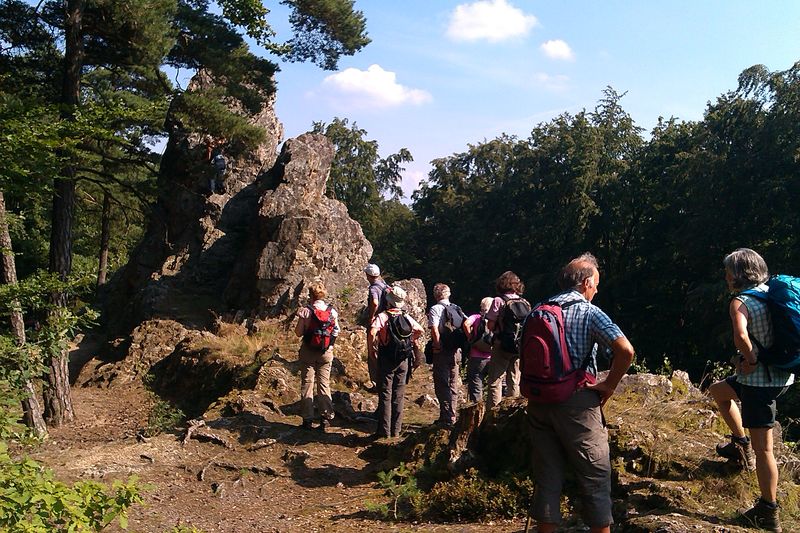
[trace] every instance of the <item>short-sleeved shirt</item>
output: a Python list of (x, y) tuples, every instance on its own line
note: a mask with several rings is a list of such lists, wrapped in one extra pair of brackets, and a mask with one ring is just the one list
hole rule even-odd
[(620, 328), (598, 307), (589, 302), (582, 294), (575, 290), (570, 290), (559, 294), (551, 299), (562, 305), (572, 302), (577, 302), (563, 310), (564, 325), (567, 344), (573, 366), (577, 368), (582, 367), (586, 364), (586, 371), (596, 376), (597, 372), (596, 356), (599, 344), (610, 349), (614, 341), (624, 335)]
[[(379, 313), (372, 322), (371, 329), (377, 330), (377, 340), (379, 346), (384, 346), (388, 343), (389, 337), (389, 332), (387, 327), (389, 320), (389, 315), (397, 315), (403, 312), (399, 309), (389, 309), (389, 310)], [(410, 314), (406, 313), (406, 315), (413, 329), (412, 338), (414, 341), (424, 333), (424, 329), (422, 327)]]
[(368, 305), (373, 301), (378, 301), (378, 306), (376, 312), (376, 314), (385, 310), (383, 306), (385, 302), (382, 297), (383, 293), (389, 285), (380, 278), (373, 283), (369, 286)]
[[(499, 315), (500, 310), (503, 306), (505, 302), (504, 298), (500, 296), (495, 297), (489, 310), (486, 315), (487, 320), (497, 322)], [(507, 299), (515, 299), (521, 297), (515, 293), (508, 293), (503, 295)], [(495, 330), (498, 328), (495, 326)]]
[[(477, 349), (473, 346), (470, 350), (469, 357), (483, 359), (487, 359), (491, 357), (492, 351), (484, 352)], [(473, 314), (467, 318), (466, 322), (471, 331), (483, 318), (480, 314)]]
[[(747, 332), (752, 342), (753, 338), (762, 346), (768, 347), (772, 345), (774, 338), (773, 326), (767, 305), (765, 301), (756, 297), (745, 294), (740, 294), (734, 297), (746, 306), (748, 316), (747, 323)], [(758, 364), (753, 372), (746, 374), (737, 374), (737, 380), (740, 384), (757, 387), (781, 387), (791, 385), (794, 381), (794, 374), (773, 366), (768, 368), (763, 364)], [(766, 283), (747, 289), (765, 293), (769, 290)], [(758, 348), (753, 342), (753, 352), (758, 356)]]
[[(308, 307), (300, 308), (297, 313), (299, 320), (304, 321), (303, 332), (308, 331), (310, 324), (310, 310)], [(331, 317), (334, 324), (334, 328), (332, 332), (332, 336), (335, 337), (339, 335), (340, 329), (338, 318), (338, 314), (335, 308), (331, 308)], [(327, 309), (328, 304), (322, 300), (316, 300), (311, 305), (316, 309), (323, 310)]]
[(432, 328), (437, 327), (440, 333), (442, 332), (443, 324), (442, 319), (446, 306), (450, 305), (449, 299), (442, 299), (430, 308), (427, 314), (428, 325)]

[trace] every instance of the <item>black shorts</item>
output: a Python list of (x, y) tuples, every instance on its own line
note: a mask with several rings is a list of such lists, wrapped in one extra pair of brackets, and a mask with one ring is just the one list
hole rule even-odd
[(788, 389), (788, 387), (759, 387), (744, 385), (739, 383), (736, 376), (731, 376), (726, 379), (726, 383), (734, 390), (741, 403), (742, 426), (746, 428), (770, 428), (774, 426), (776, 415), (776, 399)]

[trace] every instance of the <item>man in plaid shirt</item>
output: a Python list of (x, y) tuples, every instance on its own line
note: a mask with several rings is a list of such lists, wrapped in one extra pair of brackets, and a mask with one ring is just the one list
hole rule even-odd
[(528, 415), (533, 431), (533, 456), (537, 488), (535, 492), (532, 513), (540, 533), (554, 532), (560, 520), (560, 497), (567, 463), (575, 472), (577, 482), (583, 494), (583, 518), (592, 533), (608, 533), (612, 522), (610, 489), (611, 485), (611, 470), (608, 437), (600, 408), (614, 392), (619, 382), (627, 371), (634, 357), (634, 349), (622, 332), (601, 309), (590, 302), (598, 292), (599, 274), (597, 260), (588, 252), (569, 262), (560, 273), (559, 284), (563, 292), (551, 299), (560, 303), (577, 302), (563, 310), (564, 325), (568, 350), (575, 368), (586, 368), (589, 375), (597, 376), (596, 355), (598, 342), (613, 352), (612, 364), (606, 379), (577, 390), (567, 401), (554, 404), (528, 404)]

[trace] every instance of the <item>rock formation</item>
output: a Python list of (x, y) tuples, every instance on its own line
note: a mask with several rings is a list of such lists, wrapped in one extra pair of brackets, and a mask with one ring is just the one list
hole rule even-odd
[[(360, 303), (367, 283), (361, 270), (373, 253), (358, 224), (350, 218), (344, 205), (324, 195), (334, 147), (323, 135), (306, 134), (286, 142), (278, 158), (275, 156), (283, 128), (274, 115), (271, 99), (257, 114), (247, 116), (243, 106), (230, 102), (231, 108), (265, 131), (265, 140), (252, 151), (226, 145), (228, 164), (224, 194), (209, 194), (208, 180), (212, 171), (208, 156), (214, 139), (185, 130), (174, 112), (170, 116), (171, 135), (162, 160), (159, 178), (159, 195), (144, 239), (134, 251), (128, 264), (115, 275), (108, 297), (106, 316), (115, 335), (126, 335), (142, 321), (153, 318), (173, 319), (190, 328), (208, 327), (213, 313), (242, 317), (286, 316), (304, 299), (303, 288), (315, 279), (325, 282), (331, 297), (341, 305)], [(201, 73), (192, 81), (189, 91), (205, 87), (212, 82)]]
[[(343, 204), (324, 195), (335, 148), (324, 135), (305, 134), (285, 142), (279, 156), (275, 156), (283, 129), (273, 113), (271, 100), (256, 114), (250, 115), (234, 101), (229, 107), (265, 131), (264, 141), (253, 150), (226, 145), (228, 164), (224, 194), (208, 192), (212, 138), (185, 130), (175, 109), (170, 115), (171, 133), (162, 161), (159, 178), (160, 193), (144, 239), (114, 279), (107, 300), (105, 316), (123, 362), (100, 369), (86, 381), (107, 386), (141, 378), (146, 374), (156, 390), (184, 391), (198, 409), (235, 388), (256, 389), (276, 401), (292, 401), (297, 389), (293, 370), (282, 361), (292, 360), (298, 342), (290, 331), (295, 310), (307, 302), (307, 285), (315, 279), (325, 283), (329, 301), (339, 309), (341, 330), (332, 378), (352, 391), (367, 380), (365, 330), (356, 320), (366, 301), (368, 283), (362, 271), (372, 254), (372, 247)], [(218, 364), (215, 347), (245, 335), (257, 335), (278, 328), (287, 339), (282, 359), (256, 354)], [(400, 282), (408, 294), (407, 311), (423, 324), (426, 306), (425, 290), (420, 279)], [(189, 91), (209, 87), (210, 79), (201, 73), (192, 81)], [(250, 382), (239, 377), (255, 363), (260, 377)], [(204, 374), (218, 376), (220, 383), (208, 383)]]
[(263, 178), (257, 215), (241, 260), (225, 291), (225, 301), (230, 307), (240, 309), (256, 309), (261, 316), (278, 316), (296, 306), (305, 286), (313, 279), (324, 283), (332, 299), (343, 300), (367, 284), (362, 271), (372, 253), (372, 247), (365, 238), (359, 224), (350, 218), (343, 204), (324, 195), (334, 151), (332, 144), (322, 135), (304, 134), (285, 143), (276, 164)]

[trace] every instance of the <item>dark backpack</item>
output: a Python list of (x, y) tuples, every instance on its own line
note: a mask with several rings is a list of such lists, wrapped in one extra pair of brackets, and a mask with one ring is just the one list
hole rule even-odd
[(800, 367), (800, 278), (784, 275), (777, 275), (770, 278), (766, 283), (769, 289), (767, 293), (755, 290), (746, 290), (742, 293), (766, 302), (771, 317), (774, 334), (774, 341), (772, 345), (766, 348), (757, 341), (751, 338), (758, 349), (758, 358), (760, 362), (786, 370), (797, 371)]
[(475, 349), (484, 353), (491, 352), (492, 347), (493, 333), (487, 329), (488, 320), (485, 317), (481, 316), (472, 324), (469, 340), (470, 346)]
[(386, 345), (378, 345), (378, 357), (387, 361), (393, 364), (400, 364), (404, 359), (413, 360), (414, 356), (412, 334), (413, 336), (413, 327), (406, 313), (388, 314), (387, 328), (388, 332)]
[[(594, 383), (594, 376), (586, 372), (586, 367), (578, 368), (573, 367), (567, 345), (562, 310), (580, 301), (576, 300), (562, 305), (557, 302), (551, 301), (540, 303), (532, 310), (525, 321), (521, 338), (520, 361), (520, 393), (533, 403), (557, 403), (565, 401), (578, 389), (588, 383)], [(590, 360), (587, 356), (587, 365)]]
[(304, 335), (307, 345), (312, 348), (324, 351), (333, 343), (334, 322), (332, 312), (332, 306), (328, 305), (326, 309), (322, 310), (310, 305), (306, 307), (310, 310), (311, 328)]
[(518, 354), (523, 323), (531, 311), (531, 304), (521, 297), (515, 298), (510, 298), (504, 295), (502, 298), (504, 302), (499, 311), (497, 320), (499, 327), (496, 337), (500, 339), (500, 345), (503, 350), (509, 353)]
[(458, 305), (452, 304), (444, 305), (441, 319), (440, 336), (440, 344), (443, 350), (449, 351), (461, 348), (463, 350), (469, 347), (466, 334), (464, 330), (464, 324), (466, 317), (462, 310)]
[(227, 162), (225, 158), (222, 154), (218, 154), (213, 158), (212, 163), (215, 169), (220, 172), (224, 172), (227, 167)]

